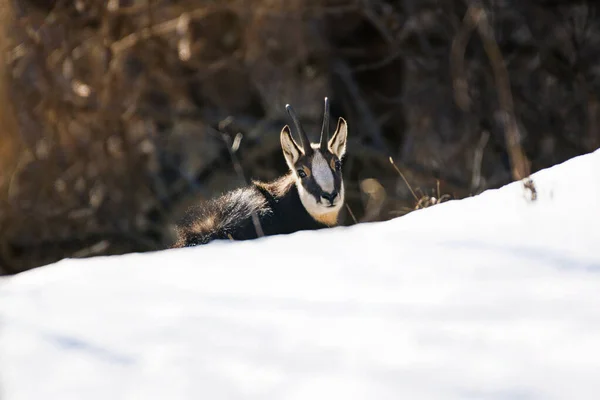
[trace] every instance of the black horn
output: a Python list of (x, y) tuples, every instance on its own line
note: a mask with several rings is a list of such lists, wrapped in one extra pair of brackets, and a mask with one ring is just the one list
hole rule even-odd
[(327, 149), (327, 142), (329, 138), (329, 102), (327, 96), (324, 99), (324, 111), (323, 122), (320, 139), (320, 147), (323, 152)]
[(292, 119), (300, 137), (302, 147), (305, 153), (307, 153), (311, 150), (310, 141), (299, 120), (294, 110), (290, 104), (286, 104), (286, 109), (288, 113)]

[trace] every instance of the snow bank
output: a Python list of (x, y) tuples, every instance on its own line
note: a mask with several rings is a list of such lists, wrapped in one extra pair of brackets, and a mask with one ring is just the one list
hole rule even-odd
[(539, 196), (535, 203), (526, 201), (520, 182), (472, 198), (444, 203), (391, 221), (235, 243), (214, 243), (203, 247), (82, 260), (67, 260), (0, 281), (0, 396), (3, 400), (56, 399), (441, 399), (596, 399), (600, 388), (600, 150), (533, 175)]

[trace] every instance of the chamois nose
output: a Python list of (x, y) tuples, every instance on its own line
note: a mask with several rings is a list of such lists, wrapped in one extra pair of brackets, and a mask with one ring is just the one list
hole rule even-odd
[(328, 200), (330, 204), (333, 204), (335, 198), (337, 197), (338, 193), (337, 191), (333, 191), (332, 193), (328, 193), (324, 192), (320, 195), (325, 199)]

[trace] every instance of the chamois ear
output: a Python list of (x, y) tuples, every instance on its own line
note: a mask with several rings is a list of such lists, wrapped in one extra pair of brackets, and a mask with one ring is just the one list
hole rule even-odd
[(295, 170), (295, 164), (298, 160), (302, 154), (302, 152), (300, 148), (293, 138), (289, 126), (286, 125), (282, 130), (280, 136), (281, 145), (286, 162), (288, 166), (291, 170)]
[(340, 117), (338, 121), (337, 127), (334, 134), (330, 140), (328, 144), (329, 150), (334, 154), (340, 159), (343, 157), (346, 151), (347, 133), (347, 124), (345, 120)]

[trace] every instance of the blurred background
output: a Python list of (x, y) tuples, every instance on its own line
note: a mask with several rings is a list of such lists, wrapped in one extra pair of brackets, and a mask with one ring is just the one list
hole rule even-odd
[(343, 214), (343, 225), (391, 219), (443, 200), (465, 198), (600, 147), (600, 15), (594, 2), (569, 1), (371, 0), (121, 0), (93, 1), (5, 0), (0, 13), (2, 60), (0, 91), (0, 274), (12, 274), (68, 257), (83, 257), (165, 249), (173, 243), (173, 224), (190, 203), (212, 197), (252, 179), (271, 180), (287, 171), (280, 147), (279, 132), (290, 121), (283, 106), (292, 103), (314, 141), (319, 136), (324, 96), (331, 98), (332, 128), (340, 115), (349, 122), (349, 143), (344, 168), (348, 205)]

